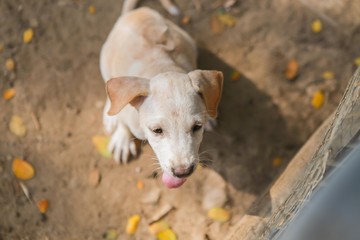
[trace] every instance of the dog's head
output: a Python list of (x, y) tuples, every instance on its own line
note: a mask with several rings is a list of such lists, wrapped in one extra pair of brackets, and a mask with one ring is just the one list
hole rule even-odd
[(124, 107), (129, 103), (139, 111), (139, 119), (140, 125), (149, 143), (152, 147), (158, 159), (163, 171), (163, 181), (166, 186), (171, 187), (179, 187), (195, 169), (199, 161), (198, 152), (203, 135), (204, 127), (209, 118), (215, 118), (217, 115), (217, 108), (221, 97), (223, 81), (223, 76), (221, 72), (215, 71), (196, 70), (187, 74), (174, 72), (161, 73), (150, 80), (136, 77), (121, 77), (112, 79), (107, 82), (107, 89), (108, 95), (111, 101), (111, 107), (108, 113), (110, 115), (115, 115)]

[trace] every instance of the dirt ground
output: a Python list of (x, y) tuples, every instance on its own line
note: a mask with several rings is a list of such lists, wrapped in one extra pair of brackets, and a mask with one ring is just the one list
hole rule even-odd
[[(334, 110), (355, 68), (354, 59), (360, 55), (360, 16), (352, 15), (360, 6), (356, 1), (309, 1), (264, 0), (238, 1), (228, 12), (237, 19), (234, 27), (222, 26), (216, 34), (210, 24), (225, 1), (198, 0), (190, 1), (176, 1), (183, 14), (190, 17), (190, 23), (181, 26), (196, 40), (199, 47), (199, 68), (222, 70), (226, 76), (217, 129), (205, 134), (202, 149), (212, 165), (208, 168), (200, 168), (180, 189), (167, 190), (153, 173), (154, 168), (150, 146), (144, 144), (140, 157), (121, 167), (98, 153), (92, 143), (92, 136), (103, 135), (101, 115), (105, 97), (104, 85), (99, 72), (99, 53), (101, 46), (121, 11), (121, 0), (71, 0), (41, 1), (37, 0), (0, 0), (0, 43), (5, 44), (0, 56), (0, 87), (1, 93), (10, 87), (16, 88), (16, 96), (9, 101), (0, 98), (0, 239), (102, 239), (105, 232), (110, 229), (117, 230), (120, 239), (154, 239), (148, 231), (147, 225), (152, 215), (162, 206), (169, 204), (175, 208), (164, 218), (180, 239), (223, 239), (233, 224), (254, 207), (252, 203), (263, 194), (310, 135)], [(51, 203), (45, 218), (40, 215), (35, 205), (26, 198), (11, 170), (12, 160), (17, 157), (25, 159), (35, 167), (36, 177), (24, 182), (35, 202), (44, 197)], [(232, 218), (227, 223), (219, 223), (208, 218), (202, 202), (208, 190), (217, 187), (226, 191), (227, 200), (224, 207), (231, 212)], [(28, 131), (25, 137), (17, 137), (8, 130), (12, 115), (19, 115), (24, 121)], [(300, 68), (298, 77), (290, 82), (283, 74), (289, 59), (297, 59)], [(142, 219), (135, 235), (130, 237), (125, 234), (127, 219), (134, 214), (140, 214)], [(310, 104), (313, 93), (322, 89), (326, 98), (324, 106), (315, 110)], [(180, 25), (182, 18), (169, 16), (156, 0), (146, 0), (141, 4), (150, 6)], [(30, 44), (22, 43), (22, 32), (31, 26), (36, 34)], [(101, 183), (95, 187), (89, 184), (89, 175), (95, 168), (101, 173)], [(150, 204), (142, 202), (153, 191), (160, 192), (160, 201)], [(318, 34), (311, 31), (311, 22), (320, 18), (324, 29)], [(15, 71), (10, 72), (5, 69), (5, 62), (10, 56), (16, 61)], [(231, 80), (231, 73), (236, 70), (242, 74), (239, 80)], [(335, 75), (329, 79), (321, 78), (324, 71), (332, 71)], [(272, 164), (275, 157), (283, 159), (280, 165)], [(87, 11), (91, 4), (97, 11), (92, 15)], [(139, 180), (143, 182), (143, 189), (136, 188)], [(201, 9), (197, 9), (197, 3), (201, 3)]]

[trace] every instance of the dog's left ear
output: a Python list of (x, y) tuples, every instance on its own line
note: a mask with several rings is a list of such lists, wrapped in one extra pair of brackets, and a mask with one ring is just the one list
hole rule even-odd
[(114, 115), (120, 112), (127, 104), (130, 104), (137, 108), (143, 101), (148, 94), (149, 88), (149, 80), (144, 78), (134, 77), (119, 77), (108, 80), (106, 84), (106, 88), (107, 94), (111, 102), (110, 110), (108, 111), (108, 115)]
[(192, 82), (194, 89), (200, 94), (203, 99), (208, 113), (211, 118), (216, 118), (218, 105), (220, 101), (222, 92), (223, 84), (223, 76), (222, 72), (218, 71), (202, 70), (194, 70), (188, 74)]

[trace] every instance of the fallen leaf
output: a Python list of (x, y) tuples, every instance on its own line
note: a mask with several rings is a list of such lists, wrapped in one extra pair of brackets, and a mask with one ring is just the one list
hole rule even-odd
[(91, 14), (95, 14), (96, 13), (96, 9), (95, 6), (91, 5), (88, 7), (88, 12)]
[(91, 171), (89, 175), (88, 181), (91, 186), (95, 187), (99, 185), (101, 178), (101, 177), (100, 173), (98, 169), (95, 169)]
[(225, 222), (229, 220), (230, 218), (230, 212), (227, 210), (223, 208), (219, 208), (215, 207), (208, 210), (208, 217), (213, 220), (221, 222)]
[(356, 66), (360, 66), (360, 57), (358, 57), (354, 59), (354, 62)]
[(157, 210), (150, 219), (150, 223), (156, 222), (163, 218), (165, 216), (171, 211), (175, 208), (171, 205), (169, 204), (165, 204), (158, 209)]
[(136, 185), (138, 189), (143, 189), (144, 185), (142, 181), (140, 180), (138, 180)]
[(15, 67), (15, 62), (12, 58), (8, 58), (5, 63), (5, 67), (7, 70), (8, 71), (13, 71)]
[(0, 53), (3, 52), (4, 48), (5, 48), (3, 43), (0, 43)]
[(30, 28), (26, 29), (23, 33), (23, 42), (26, 43), (30, 43), (32, 41), (34, 34), (34, 32), (32, 28)]
[(16, 93), (15, 88), (10, 88), (6, 90), (5, 90), (3, 94), (3, 99), (8, 100), (12, 99), (15, 95)]
[(24, 160), (16, 158), (16, 159), (13, 160), (12, 167), (13, 174), (14, 174), (16, 178), (23, 180), (28, 180), (34, 177), (35, 172), (33, 167), (31, 164)]
[(107, 147), (109, 142), (109, 138), (105, 136), (101, 136), (97, 135), (99, 136), (94, 136), (92, 137), (92, 141), (95, 146), (97, 150), (102, 156), (107, 158), (111, 158), (112, 156), (111, 152), (108, 151)]
[(28, 189), (24, 183), (20, 182), (19, 183), (19, 184), (24, 194), (29, 201), (32, 201), (32, 197)]
[(10, 121), (9, 128), (11, 132), (17, 136), (22, 137), (26, 135), (27, 129), (23, 121), (19, 116), (15, 115), (13, 115)]
[(49, 201), (46, 199), (41, 199), (43, 200), (39, 200), (37, 203), (37, 206), (40, 212), (40, 213), (45, 214), (49, 206)]
[(156, 188), (153, 189), (146, 193), (142, 199), (141, 200), (142, 203), (150, 204), (154, 204), (158, 202), (160, 197), (161, 193), (160, 189)]
[(136, 231), (141, 218), (140, 215), (136, 215), (138, 214), (131, 216), (128, 220), (126, 228), (126, 233), (130, 235), (136, 234), (135, 233)]
[(190, 16), (184, 16), (181, 21), (181, 24), (184, 25), (188, 25), (190, 22), (190, 18), (191, 20)]
[(299, 69), (299, 65), (297, 61), (298, 60), (292, 59), (288, 62), (285, 72), (285, 75), (288, 80), (292, 80), (296, 78), (298, 75)]
[(320, 109), (323, 105), (325, 101), (325, 95), (323, 91), (316, 91), (313, 96), (311, 102), (312, 106), (316, 109)]
[(210, 25), (212, 33), (216, 34), (220, 34), (219, 33), (223, 32), (224, 28), (222, 23), (221, 23), (217, 17), (218, 16), (213, 15), (210, 20)]
[(169, 229), (169, 225), (164, 221), (158, 221), (156, 222), (155, 222), (149, 225), (149, 229), (150, 233), (156, 236), (159, 233), (168, 229)]
[(232, 81), (236, 81), (239, 80), (241, 75), (240, 72), (239, 72), (235, 70), (233, 71), (232, 72), (230, 78)]
[(157, 235), (156, 233), (156, 237), (160, 240), (176, 240), (177, 238), (175, 233), (170, 229), (167, 229), (163, 231), (158, 233)]
[(321, 21), (317, 19), (318, 20), (315, 20), (313, 21), (311, 26), (312, 30), (314, 33), (318, 33), (322, 31), (322, 23)]
[(231, 15), (227, 13), (222, 13), (224, 14), (218, 14), (217, 17), (221, 23), (228, 27), (232, 27), (236, 25), (236, 18)]
[(103, 238), (106, 240), (113, 240), (117, 239), (118, 235), (118, 232), (116, 230), (112, 229), (109, 229), (111, 230), (107, 230), (103, 235)]
[(282, 163), (283, 162), (282, 158), (278, 157), (275, 157), (272, 161), (273, 168), (274, 167), (279, 167)]
[(335, 76), (333, 72), (330, 71), (326, 71), (322, 74), (322, 78), (326, 80), (333, 79), (335, 78)]

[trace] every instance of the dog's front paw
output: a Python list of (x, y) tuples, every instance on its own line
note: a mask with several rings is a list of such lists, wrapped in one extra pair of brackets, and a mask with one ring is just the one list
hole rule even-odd
[(205, 130), (208, 131), (213, 131), (217, 126), (217, 120), (212, 118), (209, 118), (209, 119), (205, 125)]
[(128, 128), (122, 124), (118, 124), (115, 131), (114, 132), (111, 137), (111, 139), (108, 146), (108, 150), (113, 153), (113, 155), (115, 162), (119, 164), (122, 163), (127, 163), (128, 160), (131, 155), (134, 157), (137, 155), (137, 151), (136, 146), (134, 139), (135, 140)]

